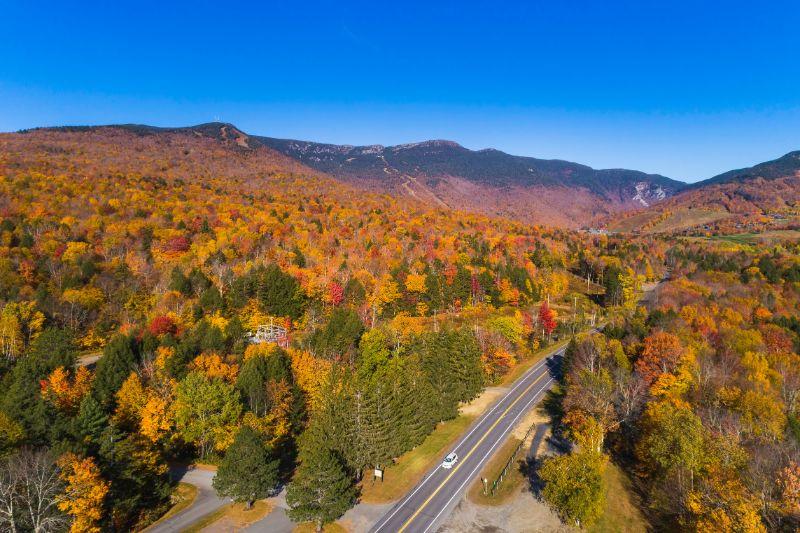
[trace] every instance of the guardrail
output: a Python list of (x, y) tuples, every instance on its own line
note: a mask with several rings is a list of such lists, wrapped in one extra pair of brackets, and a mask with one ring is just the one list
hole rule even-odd
[[(535, 422), (529, 427), (520, 443), (516, 447), (514, 451), (511, 455), (497, 478), (492, 483), (489, 495), (493, 497), (498, 487), (504, 481), (509, 469), (513, 464), (531, 432), (536, 426)], [(486, 494), (485, 489), (484, 490), (484, 494)]]

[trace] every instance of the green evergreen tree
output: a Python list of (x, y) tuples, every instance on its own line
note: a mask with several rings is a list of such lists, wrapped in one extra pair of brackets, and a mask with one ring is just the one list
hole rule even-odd
[(457, 268), (456, 275), (453, 281), (452, 285), (448, 286), (448, 299), (450, 304), (451, 303), (459, 299), (463, 306), (469, 302), (471, 295), (472, 275), (464, 266), (459, 264)]
[(185, 296), (190, 296), (192, 291), (191, 283), (180, 268), (176, 266), (173, 269), (170, 276), (170, 280), (168, 288), (171, 290), (177, 291)]
[(432, 412), (434, 421), (448, 420), (456, 416), (459, 402), (467, 401), (475, 397), (483, 387), (483, 373), (480, 360), (480, 350), (473, 334), (469, 331), (455, 332), (451, 330), (426, 335), (419, 339), (412, 349), (418, 359), (418, 363), (432, 388), (437, 402)]
[(268, 411), (267, 389), (266, 384), (269, 377), (268, 356), (257, 355), (248, 359), (241, 367), (236, 382), (236, 387), (240, 392), (249, 410), (259, 416), (264, 416)]
[(280, 461), (272, 455), (265, 445), (261, 436), (256, 431), (244, 425), (238, 432), (232, 444), (228, 449), (216, 475), (213, 480), (213, 486), (220, 495), (230, 497), (238, 502), (246, 502), (249, 509), (255, 500), (265, 498), (271, 495), (279, 482), (278, 471)]
[(352, 277), (348, 281), (344, 289), (344, 300), (346, 304), (355, 307), (362, 305), (366, 299), (366, 290), (362, 283), (356, 278)]
[(113, 503), (113, 525), (109, 519), (108, 530), (123, 531), (133, 531), (141, 519), (142, 511), (163, 509), (169, 501), (172, 488), (170, 482), (167, 464), (159, 451), (145, 438), (137, 433), (127, 435), (110, 425), (103, 432), (98, 453), (99, 463), (104, 478), (110, 482), (110, 490), (108, 501)]
[(108, 417), (99, 403), (91, 394), (87, 394), (81, 402), (78, 413), (75, 419), (76, 432), (79, 436), (94, 442), (99, 442), (102, 434), (108, 423)]
[(271, 264), (259, 272), (257, 286), (257, 297), (264, 309), (271, 314), (278, 316), (287, 316), (297, 320), (302, 314), (306, 303), (299, 283), (290, 275), (285, 273), (276, 264)]
[(306, 259), (302, 251), (296, 244), (293, 248), (292, 253), (294, 254), (293, 263), (300, 268), (304, 268), (306, 265)]
[(239, 356), (243, 355), (247, 346), (247, 340), (245, 336), (246, 332), (244, 326), (238, 316), (235, 316), (229, 320), (225, 328), (224, 333), (227, 351), (228, 351)]
[(330, 449), (344, 459), (349, 469), (353, 471), (357, 470), (363, 462), (360, 452), (353, 443), (351, 428), (354, 418), (354, 407), (353, 394), (351, 382), (352, 376), (349, 370), (334, 366), (322, 387), (320, 405), (309, 424), (322, 435), (321, 439), (326, 443)]
[(429, 313), (436, 311), (440, 312), (445, 308), (444, 293), (445, 284), (442, 276), (434, 272), (429, 268), (425, 269), (427, 274), (425, 284), (426, 289), (422, 299), (428, 305)]
[(605, 289), (604, 302), (605, 306), (612, 306), (621, 305), (623, 302), (623, 286), (621, 278), (622, 272), (616, 265), (611, 265), (606, 268), (604, 275), (604, 285)]
[(250, 358), (242, 366), (236, 381), (236, 387), (240, 392), (248, 408), (257, 415), (262, 416), (272, 409), (267, 392), (268, 384), (272, 381), (277, 382), (284, 381), (289, 385), (293, 400), (291, 418), (292, 423), (297, 427), (302, 422), (304, 415), (304, 401), (302, 392), (294, 381), (289, 355), (283, 349), (277, 348), (267, 355), (261, 355)]
[(224, 308), (224, 301), (219, 290), (214, 285), (204, 290), (199, 299), (199, 303), (205, 314), (212, 314), (216, 311)]
[(310, 339), (309, 344), (318, 356), (332, 359), (336, 357), (342, 357), (353, 353), (364, 330), (364, 325), (356, 312), (349, 308), (340, 307), (333, 310), (327, 324), (313, 333)]
[(39, 383), (58, 367), (73, 368), (76, 360), (76, 350), (71, 336), (67, 331), (52, 328), (44, 331), (32, 342), (27, 354), (21, 358), (10, 372), (4, 376), (0, 388), (2, 399), (0, 406), (5, 414), (22, 426), (28, 443), (40, 445), (46, 443), (61, 424), (55, 424), (57, 416), (41, 397)]
[(104, 405), (111, 405), (114, 399), (114, 395), (135, 368), (138, 361), (135, 339), (124, 335), (117, 335), (104, 348), (103, 355), (98, 362), (93, 385), (93, 389), (97, 400)]
[(401, 439), (402, 453), (412, 449), (421, 443), (433, 429), (436, 421), (434, 417), (435, 403), (437, 402), (430, 384), (420, 370), (408, 364), (399, 374), (397, 384), (397, 390), (400, 416), (402, 423), (399, 432)]
[(456, 385), (456, 396), (457, 402), (464, 402), (474, 399), (481, 391), (484, 384), (484, 376), (481, 364), (481, 351), (474, 334), (469, 330), (460, 330), (462, 331), (446, 332), (443, 336), (447, 351), (450, 355), (449, 359), (451, 375)]
[(392, 391), (393, 383), (388, 380), (388, 372), (382, 371), (376, 373), (373, 377), (358, 384), (355, 394), (354, 411), (355, 418), (351, 427), (356, 448), (362, 450), (362, 464), (357, 465), (360, 470), (370, 467), (384, 466), (401, 452), (402, 435), (400, 434), (401, 414), (396, 396)]
[(305, 433), (298, 457), (299, 464), (294, 477), (287, 489), (286, 500), (290, 507), (288, 514), (291, 519), (298, 522), (311, 520), (316, 526), (317, 531), (321, 531), (323, 526), (339, 518), (355, 504), (357, 493), (353, 478), (347, 474), (340, 457), (328, 448), (320, 433), (311, 429)]

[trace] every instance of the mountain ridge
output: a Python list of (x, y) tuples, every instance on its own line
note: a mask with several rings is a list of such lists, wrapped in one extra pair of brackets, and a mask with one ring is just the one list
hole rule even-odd
[(690, 184), (687, 188), (694, 189), (709, 185), (745, 181), (753, 179), (762, 178), (768, 180), (773, 180), (790, 176), (800, 172), (800, 150), (791, 151), (778, 158), (755, 164), (751, 166), (724, 172), (713, 177)]
[(137, 124), (125, 124), (101, 126), (64, 126), (52, 128), (35, 128), (57, 131), (88, 131), (115, 128), (141, 135), (182, 134), (215, 139), (235, 150), (266, 150), (290, 159), (304, 167), (367, 191), (408, 197), (432, 206), (465, 210), (491, 216), (507, 217), (527, 223), (576, 228), (591, 224), (600, 217), (660, 202), (686, 187), (685, 183), (659, 175), (624, 169), (594, 169), (590, 166), (558, 159), (543, 159), (511, 155), (494, 148), (471, 150), (454, 141), (437, 139), (387, 146), (377, 144), (360, 146), (320, 143), (247, 134), (233, 124), (218, 122), (182, 127), (160, 127)]
[(603, 225), (623, 227), (633, 230), (687, 227), (712, 224), (742, 224), (743, 219), (765, 213), (787, 212), (800, 204), (800, 151), (790, 152), (776, 159), (729, 171), (690, 185), (660, 175), (625, 169), (594, 169), (590, 166), (559, 159), (543, 159), (511, 155), (494, 148), (471, 150), (451, 140), (437, 139), (393, 145), (344, 145), (250, 135), (230, 123), (212, 122), (184, 127), (160, 127), (137, 124), (98, 126), (66, 126), (25, 130), (19, 133), (40, 130), (77, 132), (116, 129), (139, 135), (178, 134), (218, 141), (233, 150), (258, 153), (263, 150), (280, 166), (304, 173), (318, 173), (363, 190), (405, 197), (437, 208), (465, 210), (487, 215), (510, 218), (529, 223), (568, 227)]
[[(248, 142), (246, 147), (253, 148), (264, 146), (274, 149), (287, 155), (301, 153), (329, 154), (338, 153), (345, 155), (370, 155), (387, 152), (400, 153), (419, 149), (438, 148), (449, 148), (468, 155), (491, 155), (540, 165), (548, 173), (547, 178), (556, 170), (564, 172), (564, 179), (570, 179), (570, 172), (579, 171), (589, 173), (598, 173), (618, 181), (620, 173), (627, 173), (637, 177), (657, 180), (668, 186), (678, 188), (687, 187), (687, 183), (658, 174), (618, 167), (601, 169), (596, 169), (588, 165), (557, 158), (547, 159), (515, 155), (490, 147), (474, 150), (467, 148), (455, 141), (444, 139), (435, 139), (391, 145), (374, 144), (358, 145), (327, 143), (248, 134), (233, 124), (221, 122), (210, 122), (191, 126), (165, 127), (131, 123), (87, 126), (73, 125), (35, 128), (20, 130), (19, 133), (39, 130), (88, 131), (106, 128), (120, 128), (142, 135), (162, 133), (197, 133), (223, 140), (233, 140), (226, 135), (228, 131)], [(508, 176), (513, 179), (519, 176)]]
[[(556, 184), (553, 173), (559, 171), (563, 173), (561, 183), (565, 180), (569, 181), (576, 172), (601, 174), (617, 180), (620, 173), (627, 173), (638, 178), (656, 180), (662, 185), (678, 189), (685, 187), (685, 183), (662, 175), (621, 168), (595, 169), (591, 166), (562, 159), (545, 159), (510, 154), (492, 147), (475, 150), (467, 148), (454, 141), (439, 139), (393, 145), (342, 145), (309, 141), (261, 136), (251, 136), (264, 144), (285, 154), (302, 159), (305, 155), (306, 163), (315, 163), (309, 166), (317, 166), (319, 170), (337, 171), (336, 165), (343, 166), (343, 161), (334, 158), (335, 154), (362, 156), (397, 154), (422, 149), (441, 148), (453, 150), (455, 154), (472, 158), (489, 156), (501, 159), (505, 161), (490, 161), (488, 165), (496, 167), (501, 163), (510, 162), (515, 166), (505, 169), (505, 175), (499, 174), (499, 180), (519, 182), (524, 177), (533, 177), (544, 178), (546, 184)], [(313, 160), (307, 154), (327, 156), (327, 159)], [(580, 176), (585, 179), (577, 184), (582, 185), (590, 182), (586, 176)], [(406, 170), (409, 165), (408, 161), (401, 161), (406, 168), (397, 170)], [(430, 155), (451, 155), (451, 154), (428, 154)], [(532, 170), (531, 164), (539, 168)], [(356, 172), (362, 169), (354, 168)]]

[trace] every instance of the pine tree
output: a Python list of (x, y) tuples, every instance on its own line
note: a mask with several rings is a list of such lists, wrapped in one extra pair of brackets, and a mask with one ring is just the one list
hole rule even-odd
[(353, 478), (348, 475), (340, 458), (328, 448), (320, 433), (311, 427), (304, 435), (298, 459), (299, 464), (294, 477), (287, 489), (286, 500), (290, 507), (288, 514), (293, 521), (311, 521), (315, 523), (317, 531), (321, 531), (323, 526), (339, 518), (354, 505), (357, 493)]
[(607, 267), (604, 276), (604, 284), (605, 288), (604, 303), (606, 307), (620, 305), (623, 303), (623, 298), (622, 273), (619, 267), (612, 265)]
[(268, 357), (257, 353), (255, 356), (249, 358), (242, 366), (237, 378), (236, 387), (240, 392), (250, 411), (259, 416), (263, 416), (267, 413), (269, 409), (267, 404), (266, 383), (269, 378)]
[(342, 357), (351, 353), (358, 342), (364, 330), (364, 325), (356, 312), (350, 308), (340, 308), (334, 309), (327, 324), (323, 328), (317, 329), (309, 339), (309, 343), (317, 355), (332, 359), (338, 356)]
[(172, 271), (170, 278), (169, 289), (179, 292), (185, 296), (191, 295), (192, 288), (191, 283), (180, 268), (176, 266)]
[(120, 335), (111, 340), (104, 350), (103, 356), (98, 362), (94, 380), (94, 390), (97, 400), (103, 404), (108, 404), (113, 401), (114, 396), (124, 382), (135, 368), (138, 358), (134, 349), (135, 345), (134, 338)]
[(403, 422), (401, 430), (403, 452), (412, 449), (421, 443), (434, 427), (433, 409), (432, 400), (435, 400), (430, 385), (419, 370), (412, 368), (406, 368), (400, 373), (397, 391), (400, 407), (400, 415)]
[(257, 432), (247, 426), (243, 426), (236, 435), (233, 443), (227, 451), (225, 456), (213, 481), (213, 486), (220, 495), (231, 497), (234, 501), (247, 503), (249, 509), (255, 500), (269, 497), (279, 482), (278, 476), (279, 460), (272, 455)]
[(134, 530), (143, 510), (163, 508), (164, 504), (169, 501), (171, 489), (167, 464), (161, 455), (148, 439), (136, 433), (127, 435), (111, 425), (103, 433), (98, 455), (99, 463), (103, 477), (110, 482), (109, 500), (113, 502), (113, 521), (115, 530)]
[(291, 275), (285, 273), (276, 264), (271, 264), (258, 272), (257, 297), (266, 311), (277, 316), (287, 316), (297, 320), (302, 314), (305, 302), (303, 294), (299, 284)]
[(361, 468), (385, 465), (401, 451), (400, 441), (402, 437), (400, 433), (401, 415), (396, 396), (392, 394), (392, 383), (389, 377), (385, 372), (381, 372), (368, 381), (361, 383), (356, 393), (359, 410), (358, 423), (354, 426), (355, 436), (363, 450), (364, 463), (358, 466)]
[(311, 420), (311, 424), (331, 450), (344, 460), (349, 469), (354, 471), (360, 468), (362, 453), (353, 437), (352, 429), (355, 418), (355, 404), (351, 381), (351, 373), (334, 366), (322, 388), (320, 404)]
[(81, 402), (78, 414), (75, 419), (76, 431), (80, 436), (93, 441), (98, 442), (108, 422), (108, 417), (96, 399), (91, 394), (87, 394)]
[(450, 357), (450, 363), (452, 367), (452, 375), (457, 376), (455, 382), (459, 385), (456, 398), (457, 402), (463, 402), (471, 400), (479, 394), (484, 384), (484, 377), (481, 364), (481, 353), (474, 334), (469, 330), (446, 333), (445, 339)]
[(450, 419), (456, 416), (458, 403), (474, 398), (480, 391), (483, 385), (483, 373), (480, 360), (480, 350), (474, 336), (470, 331), (456, 332), (445, 331), (440, 333), (427, 335), (421, 339), (421, 344), (414, 348), (420, 359), (420, 365), (438, 400), (433, 413), (433, 421), (438, 421)]

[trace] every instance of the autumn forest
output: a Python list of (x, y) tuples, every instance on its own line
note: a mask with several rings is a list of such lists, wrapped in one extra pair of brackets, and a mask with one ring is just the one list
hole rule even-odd
[(291, 520), (329, 525), (358, 503), (376, 467), (391, 476), (398, 458), (417, 448), (445, 422), (456, 419), (461, 408), (555, 346), (567, 346), (555, 384), (543, 404), (561, 452), (541, 461), (531, 474), (541, 499), (569, 526), (588, 528), (601, 519), (608, 497), (603, 474), (612, 464), (624, 471), (651, 530), (794, 531), (800, 524), (800, 243), (792, 231), (744, 240), (706, 231), (616, 233), (572, 230), (442, 207), (341, 182), (265, 146), (251, 147), (239, 139), (188, 130), (159, 132), (107, 127), (46, 129), (0, 135), (0, 531), (142, 531), (173, 506), (175, 465), (213, 465), (215, 491), (247, 506), (285, 490)]

